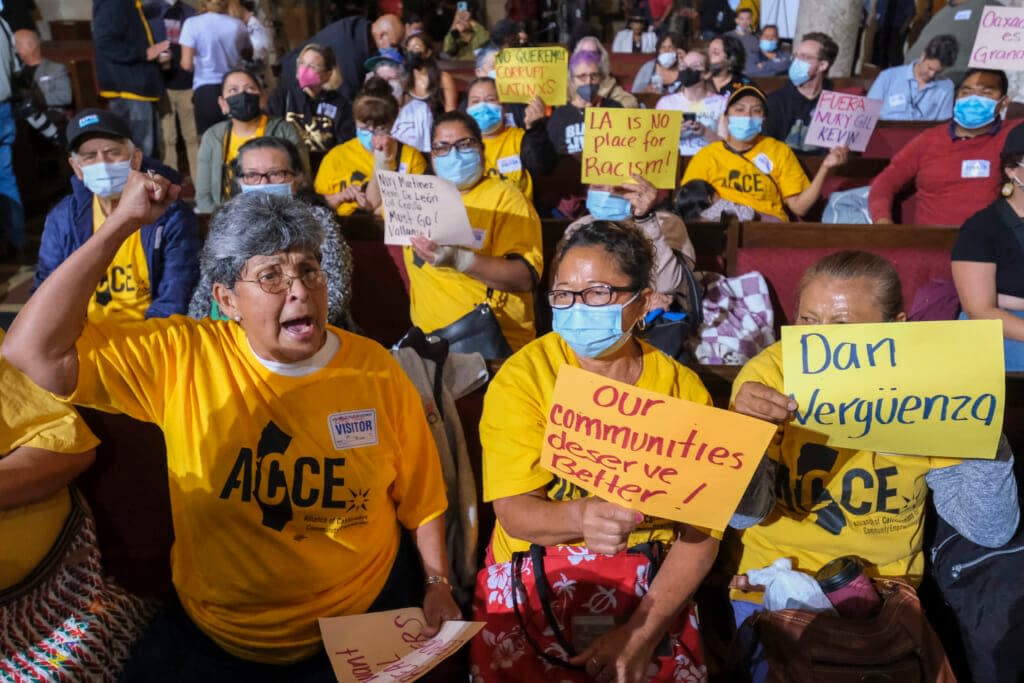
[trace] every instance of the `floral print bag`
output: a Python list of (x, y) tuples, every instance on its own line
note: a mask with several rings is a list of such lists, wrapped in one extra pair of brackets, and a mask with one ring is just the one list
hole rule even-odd
[[(530, 552), (515, 553), (510, 562), (490, 564), (478, 573), (473, 619), (487, 624), (471, 643), (472, 682), (476, 683), (517, 682), (526, 681), (586, 682), (592, 680), (583, 669), (571, 666), (567, 661), (586, 648), (600, 633), (625, 622), (646, 594), (663, 554), (660, 544), (643, 544), (612, 556), (593, 554), (584, 546), (532, 546)], [(649, 682), (682, 681), (695, 683), (707, 680), (695, 609), (692, 603), (683, 609), (659, 647), (647, 670)]]

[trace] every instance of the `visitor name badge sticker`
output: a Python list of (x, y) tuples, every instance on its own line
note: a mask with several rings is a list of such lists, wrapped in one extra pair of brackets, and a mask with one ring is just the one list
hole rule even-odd
[(334, 413), (329, 416), (328, 421), (329, 429), (335, 450), (344, 450), (364, 446), (370, 446), (378, 444), (377, 421), (376, 409), (365, 409), (360, 410)]
[(990, 162), (983, 159), (981, 160), (964, 160), (962, 164), (961, 178), (988, 178), (990, 175)]

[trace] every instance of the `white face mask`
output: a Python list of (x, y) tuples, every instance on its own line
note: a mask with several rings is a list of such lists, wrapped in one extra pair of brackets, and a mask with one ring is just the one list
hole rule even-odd
[(674, 51), (661, 53), (657, 57), (658, 63), (664, 68), (670, 68), (675, 65), (678, 59), (678, 54)]

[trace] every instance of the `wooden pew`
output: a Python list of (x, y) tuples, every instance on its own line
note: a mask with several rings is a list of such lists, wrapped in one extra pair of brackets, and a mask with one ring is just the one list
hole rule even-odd
[(772, 289), (777, 325), (794, 321), (798, 282), (804, 271), (815, 262), (830, 253), (846, 249), (859, 249), (879, 254), (893, 262), (901, 276), (905, 308), (908, 312), (918, 288), (934, 278), (951, 280), (950, 253), (959, 228), (942, 226), (900, 225), (882, 227), (870, 225), (845, 225), (806, 223), (744, 223), (739, 228), (736, 257), (727, 263), (727, 271), (733, 275), (757, 270), (762, 273)]
[(918, 135), (924, 131), (939, 125), (946, 126), (948, 122), (922, 121), (880, 121), (872, 134), (864, 153), (865, 157), (890, 159)]

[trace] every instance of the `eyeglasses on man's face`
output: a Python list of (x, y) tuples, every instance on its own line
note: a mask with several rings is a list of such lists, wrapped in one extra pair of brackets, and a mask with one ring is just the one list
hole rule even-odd
[(273, 170), (263, 173), (255, 171), (245, 171), (239, 174), (239, 178), (242, 183), (246, 185), (253, 185), (266, 183), (273, 184), (280, 184), (290, 182), (297, 175), (292, 171), (285, 168), (280, 170)]

